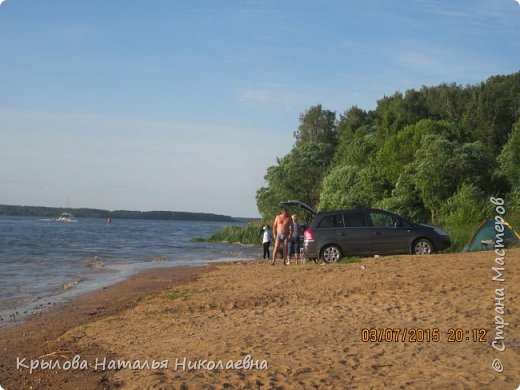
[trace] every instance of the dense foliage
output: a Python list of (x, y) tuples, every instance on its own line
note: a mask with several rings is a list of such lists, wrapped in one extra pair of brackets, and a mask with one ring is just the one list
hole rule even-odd
[(277, 164), (268, 168), (265, 177), (266, 185), (257, 191), (257, 206), (263, 218), (270, 222), (278, 210), (280, 200), (299, 199), (320, 210), (327, 210), (362, 206), (379, 207), (405, 215), (416, 221), (443, 226), (454, 239), (456, 249), (460, 249), (474, 228), (483, 218), (491, 216), (489, 196), (500, 196), (506, 198), (507, 218), (518, 229), (520, 222), (520, 72), (506, 76), (495, 76), (477, 85), (463, 86), (452, 84), (446, 84), (398, 93), (378, 100), (375, 110), (365, 111), (355, 106), (336, 117), (336, 113), (325, 109), (320, 105), (310, 107), (300, 118), (300, 125), (295, 134), (295, 145), (285, 157), (278, 159)]

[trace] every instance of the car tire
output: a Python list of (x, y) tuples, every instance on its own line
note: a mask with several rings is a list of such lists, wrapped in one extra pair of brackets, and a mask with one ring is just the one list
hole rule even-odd
[(338, 246), (334, 245), (327, 245), (322, 249), (321, 254), (321, 259), (328, 263), (331, 263), (336, 262), (342, 258), (342, 254), (341, 250)]
[(433, 253), (434, 250), (433, 243), (429, 240), (425, 238), (422, 238), (415, 241), (414, 242), (412, 246), (412, 254), (417, 255), (422, 255), (429, 254)]

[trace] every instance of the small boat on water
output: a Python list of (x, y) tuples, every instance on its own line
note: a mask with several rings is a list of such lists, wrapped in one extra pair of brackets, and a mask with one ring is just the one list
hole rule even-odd
[(77, 221), (72, 214), (67, 212), (63, 212), (57, 219), (58, 222), (75, 222)]

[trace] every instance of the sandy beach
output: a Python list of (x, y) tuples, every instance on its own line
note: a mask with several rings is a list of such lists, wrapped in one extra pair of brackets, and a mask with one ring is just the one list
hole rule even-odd
[[(494, 281), (495, 252), (368, 258), (352, 264), (270, 266), (263, 261), (147, 271), (125, 281), (67, 303), (51, 312), (33, 317), (21, 325), (0, 330), (0, 385), (5, 389), (321, 389), (516, 389), (520, 384), (520, 249), (509, 249), (507, 253), (502, 282)], [(510, 325), (503, 326), (505, 351), (500, 352), (491, 345), (497, 333), (497, 315)], [(499, 315), (494, 301), (497, 287), (505, 294), (503, 314)], [(491, 366), (495, 358), (504, 365), (500, 374)]]

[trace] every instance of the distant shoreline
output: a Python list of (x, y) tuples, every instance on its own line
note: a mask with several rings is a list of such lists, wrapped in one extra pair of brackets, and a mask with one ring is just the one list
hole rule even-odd
[(0, 216), (21, 216), (51, 218), (57, 218), (62, 212), (69, 212), (78, 218), (100, 218), (127, 219), (156, 220), (198, 221), (221, 222), (247, 222), (255, 218), (240, 218), (217, 214), (209, 213), (170, 211), (144, 211), (116, 210), (112, 211), (108, 210), (91, 208), (64, 208), (54, 207), (34, 206), (0, 205)]

